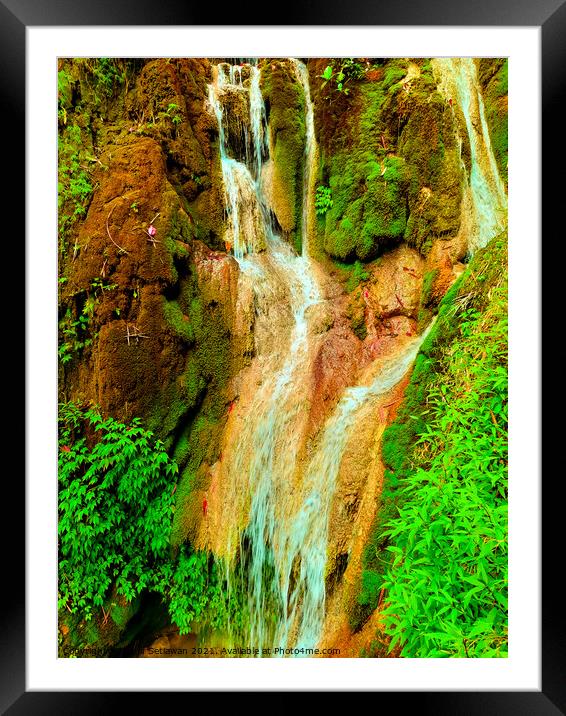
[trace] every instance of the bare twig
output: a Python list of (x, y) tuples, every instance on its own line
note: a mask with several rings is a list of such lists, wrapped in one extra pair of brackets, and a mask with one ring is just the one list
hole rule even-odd
[(105, 268), (107, 263), (107, 259), (105, 259), (102, 266), (100, 273), (100, 276), (101, 274), (102, 278), (105, 278), (106, 273), (105, 272)]
[(86, 159), (91, 162), (95, 162), (99, 164), (104, 168), (108, 168), (98, 159), (100, 158), (87, 156)]
[(148, 238), (147, 240), (151, 242), (155, 245), (156, 244), (161, 242), (152, 236), (151, 235), (148, 230), (140, 227), (139, 226), (139, 230), (143, 232)]
[(149, 338), (149, 335), (143, 334), (135, 324), (132, 326), (132, 330), (130, 332), (130, 327), (127, 322), (127, 331), (126, 338), (127, 336), (128, 345), (130, 345), (130, 337), (136, 339), (136, 343), (139, 343), (139, 338)]
[(129, 254), (129, 252), (115, 242), (111, 235), (109, 228), (109, 224), (108, 223), (111, 215), (114, 209), (114, 206), (113, 206), (106, 220), (106, 229), (108, 236), (114, 245), (122, 252), (126, 254)]
[(157, 218), (160, 216), (160, 212), (158, 212), (153, 218), (150, 222), (150, 225), (153, 224), (153, 223), (156, 219)]

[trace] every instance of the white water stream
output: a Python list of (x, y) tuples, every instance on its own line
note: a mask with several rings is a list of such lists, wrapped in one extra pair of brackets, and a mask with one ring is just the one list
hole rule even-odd
[(465, 190), (464, 203), (471, 215), (468, 246), (469, 253), (473, 254), (476, 249), (484, 247), (489, 240), (505, 229), (507, 217), (507, 196), (500, 176), (492, 149), (483, 100), (475, 64), (473, 58), (440, 58), (432, 61), (435, 73), (439, 77), (438, 87), (445, 97), (461, 109), (464, 117), (466, 133), (470, 144), (471, 168)]

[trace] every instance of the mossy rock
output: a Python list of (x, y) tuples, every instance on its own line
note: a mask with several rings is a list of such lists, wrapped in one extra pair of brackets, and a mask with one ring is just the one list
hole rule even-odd
[(488, 125), (492, 148), (501, 177), (507, 183), (508, 157), (508, 59), (482, 58), (479, 62), (478, 71), (483, 94), (486, 120)]
[[(343, 262), (370, 261), (404, 240), (426, 255), (435, 238), (456, 236), (459, 230), (463, 181), (462, 162), (455, 132), (453, 115), (448, 104), (437, 90), (430, 65), (419, 67), (405, 59), (387, 60), (379, 71), (371, 74), (373, 80), (352, 86), (347, 113), (336, 132), (343, 132), (342, 141), (328, 142), (321, 155), (320, 182), (330, 187), (333, 205), (318, 223), (317, 246), (334, 259)], [(410, 67), (410, 79), (404, 80)]]
[(265, 61), (261, 69), (261, 87), (265, 102), (271, 142), (271, 157), (273, 162), (272, 183), (272, 207), (284, 235), (295, 243), (301, 231), (305, 136), (305, 106), (303, 89), (298, 80), (291, 62), (274, 59)]

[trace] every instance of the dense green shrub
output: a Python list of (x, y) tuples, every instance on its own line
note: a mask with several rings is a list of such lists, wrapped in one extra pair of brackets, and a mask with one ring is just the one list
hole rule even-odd
[(113, 589), (129, 603), (145, 590), (156, 591), (165, 598), (172, 620), (183, 634), (188, 632), (194, 619), (200, 618), (206, 610), (210, 610), (210, 621), (214, 624), (223, 618), (220, 582), (213, 562), (207, 553), (196, 553), (185, 543), (174, 554), (169, 544), (175, 500), (174, 494), (178, 471), (176, 463), (169, 458), (161, 443), (135, 419), (127, 426), (111, 417), (104, 419), (95, 408), (85, 409), (74, 403), (60, 404), (59, 422), (59, 607), (89, 622), (111, 596)]
[(391, 648), (399, 641), (403, 644), (402, 655), (412, 657), (461, 656), (507, 656), (507, 323), (505, 294), (499, 289), (494, 292), (491, 306), (484, 314), (472, 308), (461, 312), (460, 334), (446, 351), (444, 376), (430, 388), (428, 402), (430, 413), (427, 424), (415, 446), (414, 469), (404, 482), (397, 515), (388, 522), (384, 533), (394, 560), (385, 575), (383, 586), (387, 591), (386, 630), (392, 637)]
[(97, 607), (102, 606), (111, 586), (116, 583), (118, 593), (130, 600), (155, 581), (155, 570), (161, 560), (168, 556), (169, 535), (174, 497), (173, 488), (177, 467), (150, 432), (143, 429), (136, 418), (127, 426), (111, 418), (104, 419), (95, 409), (81, 410), (75, 403), (60, 406), (59, 465), (59, 606), (68, 608), (72, 613), (81, 610), (88, 619)]
[(363, 569), (356, 601), (349, 616), (353, 628), (359, 628), (376, 607), (381, 593), (385, 593), (385, 630), (391, 639), (391, 649), (400, 644), (404, 657), (460, 656), (505, 656), (507, 652), (507, 349), (506, 244), (505, 236), (496, 238), (474, 256), (470, 266), (441, 302), (436, 324), (422, 346), (396, 420), (383, 433), (382, 455), (386, 470), (380, 507), (364, 554)]

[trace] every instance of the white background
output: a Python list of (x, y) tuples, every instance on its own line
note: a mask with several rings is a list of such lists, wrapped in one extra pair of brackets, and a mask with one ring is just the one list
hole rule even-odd
[[(27, 421), (27, 690), (291, 689), (462, 690), (540, 690), (540, 448), (539, 423), (540, 237), (540, 28), (442, 28), (210, 27), (27, 28), (27, 235), (26, 239)], [(56, 216), (57, 56), (177, 57), (263, 56), (334, 57), (400, 57), (468, 56), (509, 57), (509, 75), (510, 411), (510, 637), (509, 659), (57, 659), (56, 428), (57, 390), (57, 220)]]

